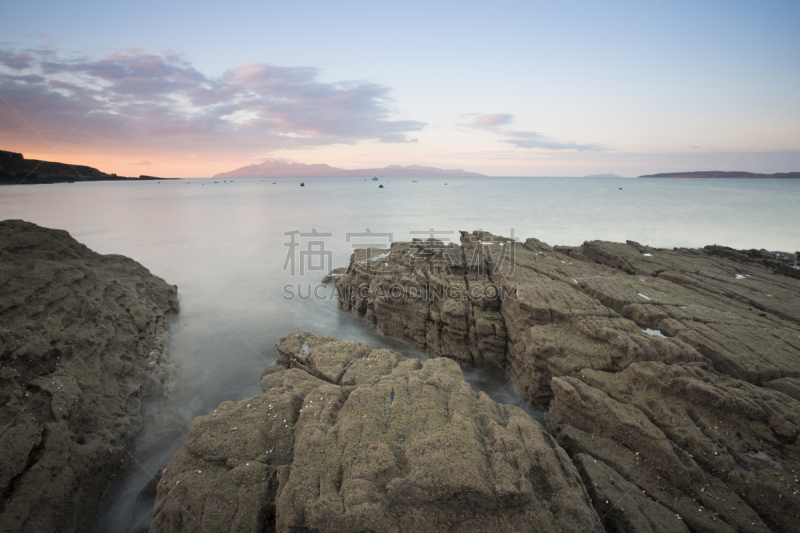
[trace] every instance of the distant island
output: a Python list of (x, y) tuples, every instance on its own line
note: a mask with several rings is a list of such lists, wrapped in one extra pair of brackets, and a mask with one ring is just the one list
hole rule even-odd
[(603, 173), (599, 174), (595, 174), (584, 176), (586, 178), (622, 178), (623, 176), (617, 174), (609, 173)]
[(214, 175), (213, 178), (251, 178), (255, 177), (272, 178), (298, 177), (303, 178), (326, 177), (475, 177), (485, 177), (483, 174), (465, 171), (461, 169), (440, 169), (432, 167), (415, 165), (406, 166), (392, 165), (383, 168), (357, 169), (350, 170), (338, 168), (325, 164), (307, 164), (290, 162), (278, 159), (264, 161), (263, 163), (242, 167), (229, 172)]
[(0, 150), (0, 185), (23, 184), (46, 184), (85, 181), (114, 181), (137, 180), (155, 180), (168, 179), (150, 176), (127, 177), (108, 174), (92, 167), (24, 158), (23, 154), (14, 152)]
[(695, 171), (693, 172), (661, 173), (657, 174), (639, 176), (639, 178), (714, 178), (757, 179), (800, 179), (800, 172), (764, 174), (736, 171)]

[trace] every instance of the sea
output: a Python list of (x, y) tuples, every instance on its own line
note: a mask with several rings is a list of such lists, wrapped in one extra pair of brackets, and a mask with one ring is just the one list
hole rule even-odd
[[(179, 289), (181, 312), (171, 317), (170, 357), (177, 367), (170, 399), (188, 428), (194, 418), (212, 411), (223, 401), (237, 401), (261, 394), (260, 375), (264, 367), (274, 364), (278, 339), (297, 329), (399, 351), (409, 357), (426, 358), (425, 354), (399, 341), (382, 335), (363, 321), (339, 310), (332, 285), (320, 281), (330, 269), (347, 265), (354, 247), (388, 247), (391, 242), (433, 237), (446, 242), (459, 242), (459, 231), (482, 230), (523, 240), (532, 236), (551, 245), (579, 245), (587, 240), (632, 241), (659, 248), (694, 247), (715, 244), (736, 248), (794, 252), (800, 249), (800, 180), (459, 177), (410, 177), (406, 178), (322, 178), (188, 179), (153, 181), (73, 183), (0, 187), (0, 219), (20, 219), (68, 231), (73, 237), (101, 254), (121, 254), (132, 258)], [(141, 440), (149, 445), (133, 451), (130, 471), (113, 486), (96, 521), (95, 532), (137, 532), (151, 523), (152, 502), (135, 503), (140, 490), (182, 445), (187, 432), (153, 443), (158, 428), (144, 427)], [(520, 405), (541, 421), (541, 409), (523, 404), (513, 384), (500, 370), (468, 369), (464, 375), (476, 390), (484, 390), (498, 402)]]

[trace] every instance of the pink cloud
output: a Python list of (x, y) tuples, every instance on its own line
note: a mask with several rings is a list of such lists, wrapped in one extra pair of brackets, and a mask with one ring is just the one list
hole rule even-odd
[(491, 131), (495, 131), (500, 127), (512, 123), (514, 119), (513, 115), (504, 113), (499, 113), (495, 114), (487, 114), (479, 115), (469, 123), (465, 124), (467, 126), (471, 128)]
[(506, 113), (497, 113), (495, 114), (479, 114), (471, 121), (462, 125), (472, 129), (488, 131), (504, 137), (509, 137), (509, 139), (501, 139), (500, 142), (511, 144), (518, 148), (536, 148), (548, 150), (602, 151), (606, 149), (595, 143), (585, 144), (580, 144), (573, 142), (565, 143), (549, 139), (540, 133), (519, 131), (501, 128), (514, 122), (514, 116)]
[(257, 150), (260, 154), (289, 145), (296, 148), (376, 140), (380, 142), (409, 142), (408, 134), (426, 126), (420, 121), (393, 119), (390, 92), (386, 87), (369, 83), (327, 83), (318, 81), (319, 70), (311, 67), (279, 67), (258, 63), (247, 63), (232, 68), (218, 78), (208, 78), (182, 57), (174, 54), (148, 55), (139, 48), (99, 58), (69, 58), (51, 50), (26, 52), (0, 51), (0, 91), (8, 103), (0, 101), (0, 142), (7, 142), (33, 130), (52, 144), (63, 142), (109, 147), (122, 146), (141, 149), (169, 147), (176, 151), (208, 150), (246, 154)]

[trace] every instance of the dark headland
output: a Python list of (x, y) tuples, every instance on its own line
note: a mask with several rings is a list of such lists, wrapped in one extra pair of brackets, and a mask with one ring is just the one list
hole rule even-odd
[(115, 174), (109, 174), (92, 167), (74, 164), (27, 159), (20, 153), (0, 150), (0, 185), (25, 184), (45, 184), (86, 181), (118, 181), (141, 180), (154, 180), (169, 179), (150, 176), (129, 177), (119, 176)]
[(702, 178), (706, 179), (711, 178), (738, 179), (800, 179), (800, 172), (779, 173), (767, 174), (754, 173), (738, 171), (695, 171), (689, 172), (663, 173), (639, 176), (639, 178)]

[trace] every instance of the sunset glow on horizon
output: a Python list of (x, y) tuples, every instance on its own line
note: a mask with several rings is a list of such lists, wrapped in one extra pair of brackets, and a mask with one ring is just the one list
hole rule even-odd
[(234, 9), (217, 2), (126, 2), (110, 5), (94, 0), (75, 6), (41, 0), (5, 6), (0, 47), (0, 150), (21, 152), (28, 158), (87, 165), (124, 176), (205, 177), (275, 158), (306, 164), (323, 163), (342, 168), (376, 168), (394, 164), (458, 168), (494, 176), (577, 176), (605, 173), (633, 176), (650, 173), (699, 170), (740, 170), (766, 173), (800, 171), (800, 38), (792, 25), (800, 16), (800, 5), (793, 2), (707, 2), (606, 2), (469, 4), (425, 1), (391, 5), (362, 2), (269, 5), (256, 2), (239, 2)]

